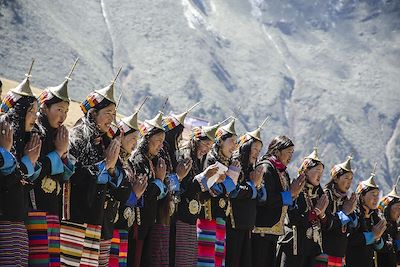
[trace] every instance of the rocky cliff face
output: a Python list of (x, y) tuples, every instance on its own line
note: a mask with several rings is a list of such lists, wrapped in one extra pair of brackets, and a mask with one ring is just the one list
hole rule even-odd
[(119, 66), (124, 66), (116, 94), (124, 92), (120, 112), (128, 115), (146, 94), (152, 96), (141, 118), (152, 116), (162, 105), (166, 96), (170, 96), (167, 111), (181, 111), (198, 100), (203, 102), (192, 114), (215, 122), (233, 114), (237, 115), (239, 132), (253, 129), (269, 114), (272, 122), (262, 131), (266, 146), (276, 134), (288, 134), (296, 143), (294, 162), (290, 168), (293, 177), (302, 157), (310, 153), (318, 136), (321, 157), (326, 164), (325, 181), (328, 177), (328, 170), (335, 163), (343, 161), (348, 154), (353, 154), (357, 180), (368, 178), (374, 162), (378, 162), (377, 180), (387, 191), (400, 171), (400, 2), (385, 0), (331, 0), (327, 1), (289, 0), (276, 1), (268, 0), (181, 0), (133, 1), (128, 0), (68, 1), (51, 0), (31, 1), (16, 0), (12, 1), (2, 0), (0, 4), (0, 75), (17, 80), (21, 79), (29, 66), (31, 56), (36, 58), (32, 82), (39, 87), (56, 84), (62, 81), (75, 57), (79, 56), (81, 60), (70, 84), (73, 98), (79, 100), (92, 90), (107, 84)]

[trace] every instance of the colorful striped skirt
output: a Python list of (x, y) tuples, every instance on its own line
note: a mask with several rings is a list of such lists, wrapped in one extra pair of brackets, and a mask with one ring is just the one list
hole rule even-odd
[(118, 229), (114, 229), (113, 233), (113, 237), (111, 243), (110, 255), (109, 264), (110, 267), (123, 267), (127, 266), (127, 262), (128, 242), (128, 231), (126, 230)]
[(28, 218), (26, 222), (26, 227), (28, 231), (29, 243), (29, 266), (49, 266), (50, 262), (49, 249), (48, 228), (47, 219), (47, 212), (28, 212)]
[(197, 266), (203, 267), (207, 267), (212, 266), (220, 267), (225, 265), (225, 241), (226, 235), (225, 222), (222, 218), (218, 218), (214, 220), (197, 219), (197, 228), (198, 250), (198, 257)]
[(152, 229), (150, 233), (151, 258), (151, 267), (163, 267), (161, 266), (169, 267), (169, 244), (170, 226), (161, 224), (155, 224)]
[(345, 266), (345, 258), (343, 257), (336, 257), (325, 254), (321, 254), (316, 257), (316, 264), (313, 266), (318, 267), (341, 267)]
[(20, 222), (0, 221), (0, 266), (28, 266), (29, 249), (28, 242), (28, 236), (26, 227), (24, 222)]
[(62, 266), (98, 266), (99, 263), (100, 247), (101, 225), (96, 225), (80, 224), (66, 221), (62, 221), (61, 224), (60, 236), (61, 244), (61, 262)]
[(197, 265), (197, 255), (198, 251), (197, 240), (197, 229), (196, 225), (191, 225), (178, 220), (176, 223), (176, 248), (175, 267), (191, 267)]
[(110, 266), (109, 265), (110, 252), (111, 244), (111, 239), (107, 240), (100, 240), (100, 247), (99, 262), (99, 266), (104, 267)]

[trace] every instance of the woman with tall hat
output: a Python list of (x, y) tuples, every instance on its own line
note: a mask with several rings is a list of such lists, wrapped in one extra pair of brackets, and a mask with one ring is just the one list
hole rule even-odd
[(182, 139), (182, 135), (184, 128), (184, 122), (187, 114), (200, 103), (197, 103), (186, 111), (180, 114), (173, 114), (164, 117), (162, 122), (165, 132), (165, 140), (158, 156), (163, 158), (166, 164), (166, 179), (163, 181), (168, 188), (168, 193), (166, 197), (159, 201), (157, 220), (151, 232), (152, 262), (151, 266), (175, 266), (175, 249), (176, 215), (177, 205), (179, 201), (180, 182), (187, 174), (191, 168), (192, 162), (190, 158), (177, 162), (176, 153), (179, 144)]
[[(218, 128), (216, 134), (215, 143), (207, 156), (205, 164), (206, 171), (198, 175), (202, 189), (200, 195), (200, 199), (202, 207), (197, 223), (198, 241), (198, 266), (210, 265), (221, 266), (225, 266), (226, 212), (228, 208), (228, 196), (236, 187), (237, 180), (240, 172), (240, 162), (232, 159), (233, 153), (236, 148), (237, 142), (237, 135), (235, 129), (235, 117), (226, 125)], [(208, 170), (221, 163), (228, 171), (220, 175), (214, 186), (209, 183), (206, 174)]]
[[(70, 179), (71, 186), (70, 197), (70, 222), (65, 224), (65, 228), (61, 230), (61, 238), (65, 232), (66, 240), (61, 240), (62, 264), (71, 265), (106, 265), (108, 261), (112, 234), (106, 228), (102, 229), (106, 219), (108, 203), (110, 199), (109, 191), (113, 188), (119, 187), (124, 175), (121, 165), (118, 161), (120, 149), (120, 142), (118, 138), (111, 140), (107, 135), (111, 123), (115, 120), (116, 104), (114, 97), (114, 85), (118, 74), (109, 85), (102, 89), (94, 91), (88, 95), (85, 101), (81, 103), (81, 108), (85, 115), (71, 131), (69, 155), (76, 161), (76, 170)], [(76, 238), (70, 238), (68, 234), (73, 234)], [(69, 231), (71, 227), (75, 232)], [(73, 239), (73, 244), (68, 243)], [(65, 214), (68, 220), (69, 214)]]
[(313, 152), (309, 156), (305, 157), (298, 172), (300, 176), (306, 176), (305, 186), (289, 210), (285, 224), (285, 233), (278, 241), (278, 266), (286, 267), (293, 266), (315, 266), (315, 258), (322, 252), (322, 228), (327, 222), (325, 211), (328, 205), (328, 198), (324, 193), (320, 183), (324, 169), (324, 165), (318, 157), (317, 147), (315, 147)]
[(344, 260), (348, 239), (348, 234), (357, 226), (358, 220), (355, 211), (357, 203), (356, 195), (353, 193), (348, 199), (347, 194), (351, 186), (353, 178), (353, 171), (351, 167), (351, 156), (344, 162), (333, 166), (330, 172), (330, 181), (326, 184), (324, 191), (328, 198), (329, 202), (325, 212), (327, 218), (327, 222), (322, 232), (323, 255), (318, 256), (317, 261), (321, 266), (344, 266)]
[(164, 184), (164, 180), (166, 175), (166, 164), (164, 160), (158, 157), (159, 152), (162, 148), (165, 137), (165, 133), (162, 124), (162, 114), (160, 111), (156, 117), (150, 120), (145, 120), (141, 125), (140, 130), (142, 137), (137, 149), (134, 153), (129, 162), (137, 175), (146, 175), (148, 178), (148, 185), (142, 197), (138, 200), (134, 215), (135, 219), (133, 225), (130, 229), (129, 233), (128, 250), (128, 265), (137, 267), (142, 266), (151, 266), (151, 257), (152, 249), (150, 239), (150, 234), (154, 225), (156, 220), (159, 201), (167, 196), (167, 188)]
[(5, 113), (0, 116), (0, 197), (0, 266), (28, 266), (28, 257), (29, 253), (27, 228), (24, 223), (27, 217), (30, 206), (30, 192), (34, 181), (38, 176), (41, 170), (41, 166), (38, 160), (40, 154), (41, 142), (39, 135), (32, 132), (37, 117), (38, 105), (36, 98), (33, 94), (30, 85), (30, 75), (33, 65), (33, 61), (26, 78), (15, 88), (10, 90), (3, 100), (0, 108), (0, 112)]
[[(180, 148), (177, 157), (179, 161), (191, 158), (192, 162), (192, 167), (189, 172), (182, 180), (180, 184), (180, 199), (177, 211), (176, 234), (176, 241), (174, 245), (176, 249), (175, 262), (175, 266), (179, 267), (190, 266), (196, 266), (197, 262), (197, 233), (196, 222), (201, 209), (199, 198), (199, 194), (201, 190), (200, 184), (193, 178), (203, 171), (207, 154), (214, 143), (215, 133), (220, 125), (219, 123), (211, 126), (193, 127), (189, 142)], [(211, 177), (217, 172), (217, 167), (206, 173), (206, 177)]]
[(358, 203), (357, 212), (359, 216), (359, 225), (355, 231), (350, 234), (346, 255), (346, 266), (353, 267), (375, 267), (377, 262), (376, 251), (377, 251), (383, 248), (384, 244), (382, 237), (386, 229), (386, 225), (387, 223), (385, 219), (380, 217), (378, 213), (379, 189), (374, 180), (376, 165), (369, 179), (360, 182), (357, 188), (356, 192), (358, 199)]
[(382, 238), (384, 242), (384, 247), (377, 252), (377, 262), (379, 267), (396, 267), (398, 264), (398, 259), (400, 248), (400, 233), (399, 229), (400, 209), (400, 197), (397, 191), (397, 181), (392, 190), (384, 197), (380, 201), (379, 205), (379, 209), (382, 213), (387, 222), (387, 230), (383, 233)]
[[(76, 60), (70, 72), (62, 84), (54, 87), (49, 87), (44, 90), (39, 97), (40, 105), (38, 119), (34, 129), (41, 137), (42, 141), (42, 146), (39, 161), (42, 165), (42, 169), (34, 185), (34, 199), (32, 197), (33, 211), (29, 213), (28, 219), (26, 223), (30, 242), (30, 255), (29, 266), (43, 265), (46, 261), (49, 266), (60, 266), (60, 221), (63, 183), (68, 180), (74, 171), (74, 166), (68, 158), (68, 130), (63, 124), (67, 116), (70, 100), (68, 94), (68, 82), (78, 60)], [(46, 236), (48, 241), (39, 243), (37, 240), (43, 240)]]
[(134, 218), (135, 220), (134, 212), (138, 199), (140, 199), (147, 186), (147, 177), (143, 176), (137, 177), (135, 171), (129, 164), (129, 158), (136, 147), (139, 136), (138, 114), (141, 108), (147, 99), (146, 98), (136, 112), (129, 116), (121, 119), (118, 124), (118, 131), (120, 131), (121, 139), (120, 160), (126, 175), (121, 183), (120, 187), (116, 189), (113, 193), (117, 202), (115, 204), (118, 208), (118, 213), (113, 233), (110, 254), (109, 267), (127, 266), (128, 239), (128, 230), (133, 224)]
[(257, 208), (255, 227), (252, 232), (252, 262), (253, 266), (275, 266), (276, 260), (276, 249), (278, 237), (284, 234), (284, 220), (286, 216), (288, 207), (293, 204), (293, 200), (297, 198), (305, 183), (305, 177), (301, 176), (290, 184), (290, 179), (286, 169), (292, 157), (294, 150), (294, 143), (287, 136), (276, 136), (269, 145), (267, 153), (261, 158), (256, 167), (263, 166), (263, 182), (267, 192), (267, 197), (265, 202), (260, 202)]
[(234, 159), (237, 159), (242, 167), (236, 189), (230, 193), (230, 197), (228, 206), (226, 226), (226, 267), (252, 266), (251, 232), (255, 225), (257, 201), (266, 201), (266, 190), (262, 183), (262, 166), (255, 168), (263, 144), (261, 138), (261, 130), (267, 119), (255, 130), (247, 133), (239, 137), (239, 146), (234, 155)]

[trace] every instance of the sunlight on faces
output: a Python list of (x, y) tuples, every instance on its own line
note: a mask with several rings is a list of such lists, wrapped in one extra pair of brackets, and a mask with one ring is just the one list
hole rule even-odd
[(346, 172), (346, 173), (337, 178), (334, 178), (335, 184), (336, 184), (336, 188), (342, 193), (347, 193), (347, 192), (351, 186), (353, 178), (353, 173), (351, 172)]
[(115, 104), (112, 103), (106, 107), (97, 111), (96, 110), (95, 121), (100, 131), (104, 133), (107, 133), (109, 128), (110, 128), (111, 124), (114, 120), (116, 115), (116, 111), (115, 108), (116, 108)]
[(42, 108), (43, 113), (45, 114), (51, 127), (53, 128), (57, 128), (61, 126), (67, 118), (67, 114), (69, 110), (69, 103), (65, 101), (64, 101), (53, 104), (49, 107), (47, 105), (43, 105)]
[(37, 120), (38, 105), (36, 101), (34, 101), (31, 106), (32, 107), (28, 108), (27, 113), (25, 119), (25, 132), (31, 132), (35, 124), (36, 118)]
[(278, 151), (277, 155), (276, 155), (279, 161), (286, 166), (288, 165), (291, 160), (292, 157), (294, 152), (294, 147), (292, 146), (287, 148), (286, 148), (282, 150)]
[(148, 153), (153, 156), (156, 156), (163, 146), (163, 143), (165, 138), (165, 134), (164, 132), (160, 132), (150, 137), (148, 141)]
[(400, 203), (396, 203), (392, 205), (390, 209), (390, 213), (389, 215), (391, 220), (397, 222), (398, 222), (400, 218)]
[(253, 165), (256, 163), (261, 151), (262, 147), (262, 143), (259, 141), (257, 140), (253, 142), (251, 146), (249, 158), (249, 163)]
[(305, 173), (307, 177), (308, 182), (310, 183), (314, 186), (318, 186), (320, 183), (324, 169), (323, 165), (321, 163), (317, 163), (319, 164), (314, 167), (305, 171)]
[(235, 135), (232, 136), (226, 139), (221, 142), (221, 151), (224, 156), (228, 158), (230, 158), (235, 150), (237, 145), (237, 140), (236, 142), (237, 136)]
[(379, 197), (379, 191), (378, 189), (374, 189), (369, 191), (363, 196), (361, 196), (363, 204), (369, 209), (372, 210), (376, 209), (378, 205)]
[(122, 136), (121, 141), (121, 145), (124, 150), (129, 153), (130, 153), (136, 148), (138, 139), (139, 139), (139, 133), (140, 132), (136, 131), (124, 136)]
[(202, 140), (198, 142), (197, 151), (197, 157), (198, 159), (202, 159), (211, 149), (213, 145), (214, 142), (208, 139), (206, 140)]

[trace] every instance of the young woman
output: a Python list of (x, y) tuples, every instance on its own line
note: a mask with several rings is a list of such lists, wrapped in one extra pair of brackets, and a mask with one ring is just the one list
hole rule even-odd
[(314, 151), (309, 156), (305, 157), (299, 171), (299, 176), (306, 176), (306, 183), (302, 191), (294, 202), (292, 206), (288, 211), (287, 221), (285, 223), (285, 235), (280, 238), (278, 242), (278, 266), (286, 267), (293, 266), (315, 266), (315, 257), (321, 253), (322, 247), (322, 228), (327, 220), (325, 213), (328, 203), (328, 198), (324, 193), (320, 183), (324, 169), (324, 165), (318, 157), (317, 148), (314, 148)]
[(351, 186), (353, 177), (353, 172), (351, 168), (351, 156), (344, 162), (333, 166), (330, 172), (330, 180), (325, 187), (324, 192), (328, 197), (329, 203), (325, 213), (327, 217), (326, 227), (323, 227), (322, 236), (322, 241), (324, 254), (318, 257), (317, 262), (322, 266), (343, 266), (348, 240), (348, 235), (358, 224), (357, 216), (354, 212), (357, 204), (356, 195), (353, 193), (350, 198), (347, 197), (347, 193)]
[(110, 139), (107, 134), (111, 124), (115, 119), (116, 107), (114, 97), (114, 80), (110, 85), (100, 90), (95, 91), (88, 95), (85, 101), (81, 104), (81, 108), (85, 115), (77, 125), (71, 130), (70, 147), (70, 154), (76, 162), (76, 171), (70, 179), (71, 184), (70, 203), (70, 224), (65, 225), (66, 229), (72, 228), (77, 231), (73, 233), (81, 237), (80, 233), (84, 232), (83, 245), (81, 239), (71, 239), (75, 242), (73, 251), (66, 239), (63, 252), (63, 240), (61, 240), (61, 248), (62, 254), (66, 255), (65, 264), (76, 265), (81, 264), (106, 266), (108, 263), (112, 232), (108, 226), (114, 223), (107, 219), (109, 215), (109, 210), (110, 190), (119, 186), (123, 178), (124, 173), (118, 159), (120, 148), (120, 139)]
[(142, 266), (151, 266), (151, 257), (152, 249), (150, 239), (150, 234), (156, 220), (159, 201), (165, 197), (167, 193), (167, 189), (164, 184), (164, 180), (166, 175), (166, 166), (165, 161), (157, 156), (163, 145), (165, 134), (162, 125), (162, 113), (160, 112), (156, 117), (151, 120), (145, 120), (141, 126), (140, 130), (142, 137), (138, 147), (133, 156), (128, 162), (135, 171), (137, 175), (146, 175), (148, 178), (148, 185), (143, 195), (138, 201), (135, 211), (135, 217), (133, 225), (129, 231), (128, 252), (128, 265), (137, 267)]
[(374, 181), (375, 171), (373, 171), (370, 178), (364, 181), (361, 181), (358, 186), (356, 191), (358, 199), (358, 203), (357, 212), (359, 216), (359, 226), (354, 232), (350, 234), (346, 255), (346, 266), (353, 267), (375, 267), (376, 255), (375, 251), (382, 249), (384, 242), (382, 238), (381, 238), (386, 229), (386, 220), (379, 217), (378, 210), (377, 210), (379, 198), (379, 188)]
[(37, 116), (38, 106), (36, 98), (33, 94), (30, 87), (30, 70), (27, 76), (16, 88), (11, 90), (4, 98), (0, 108), (1, 112), (6, 113), (1, 115), (0, 120), (0, 167), (0, 266), (28, 266), (28, 257), (29, 253), (27, 228), (24, 223), (30, 208), (30, 192), (34, 181), (38, 176), (41, 170), (41, 166), (38, 162), (41, 146), (41, 141), (38, 135), (32, 132)]
[(177, 205), (179, 201), (180, 182), (188, 173), (192, 165), (191, 159), (186, 159), (178, 163), (176, 156), (176, 152), (180, 141), (181, 141), (184, 128), (184, 121), (187, 115), (197, 104), (181, 114), (174, 114), (164, 117), (162, 122), (165, 132), (165, 140), (163, 144), (163, 148), (160, 150), (159, 157), (165, 161), (166, 165), (166, 178), (164, 182), (168, 189), (168, 193), (166, 197), (159, 201), (157, 220), (151, 232), (152, 262), (152, 266), (175, 266), (175, 247), (176, 215)]
[(225, 228), (226, 216), (226, 212), (229, 207), (228, 202), (228, 195), (236, 188), (236, 184), (240, 171), (240, 162), (231, 160), (233, 153), (236, 148), (236, 140), (237, 136), (234, 127), (235, 119), (232, 119), (226, 126), (219, 127), (216, 133), (215, 143), (212, 149), (207, 155), (205, 166), (212, 168), (218, 162), (229, 168), (229, 171), (221, 175), (216, 183), (209, 189), (207, 185), (207, 171), (200, 181), (202, 192), (200, 195), (200, 199), (202, 207), (197, 223), (198, 243), (198, 266), (202, 266), (207, 264), (217, 266), (225, 266), (225, 246), (226, 232)]
[(382, 237), (384, 243), (384, 247), (378, 251), (378, 266), (392, 267), (396, 267), (398, 263), (398, 257), (400, 249), (400, 233), (399, 229), (400, 209), (400, 197), (397, 192), (396, 188), (397, 182), (392, 191), (387, 195), (380, 200), (379, 208), (387, 222), (387, 228)]
[[(67, 156), (68, 148), (68, 131), (63, 124), (67, 116), (70, 100), (68, 96), (68, 89), (67, 87), (73, 68), (65, 81), (61, 84), (55, 87), (46, 88), (41, 94), (39, 98), (40, 102), (39, 116), (36, 124), (34, 130), (41, 136), (42, 142), (41, 154), (38, 161), (42, 164), (42, 169), (39, 176), (34, 185), (33, 211), (28, 214), (27, 226), (30, 243), (30, 258), (29, 263), (31, 266), (40, 265), (48, 262), (49, 266), (60, 266), (60, 217), (62, 210), (61, 206), (62, 200), (64, 182), (68, 180), (74, 171), (74, 166)], [(47, 236), (47, 242), (39, 242), (36, 240), (42, 240)]]
[(121, 136), (121, 141), (120, 160), (126, 175), (121, 183), (121, 186), (113, 192), (117, 201), (118, 212), (117, 221), (114, 228), (111, 246), (109, 266), (111, 267), (126, 266), (127, 262), (128, 242), (128, 229), (133, 225), (134, 215), (134, 209), (137, 203), (137, 200), (140, 199), (147, 186), (147, 179), (145, 176), (137, 177), (134, 170), (130, 166), (128, 161), (131, 154), (135, 149), (137, 145), (137, 141), (139, 137), (138, 114), (139, 110), (128, 117), (122, 118), (118, 125)]
[(297, 197), (304, 187), (305, 181), (305, 176), (300, 176), (290, 184), (290, 179), (286, 169), (292, 157), (294, 149), (294, 144), (287, 136), (276, 136), (269, 145), (267, 153), (263, 156), (261, 160), (256, 166), (263, 166), (263, 180), (267, 193), (267, 198), (265, 202), (260, 202), (257, 208), (255, 227), (252, 234), (252, 258), (253, 266), (275, 266), (276, 260), (276, 249), (278, 237), (284, 234), (284, 220), (286, 216), (288, 207), (293, 204), (293, 200)]
[(251, 247), (251, 232), (255, 225), (257, 201), (266, 201), (266, 194), (265, 187), (262, 186), (262, 167), (255, 168), (262, 146), (262, 142), (260, 132), (261, 126), (254, 131), (249, 132), (240, 137), (239, 147), (233, 158), (239, 161), (242, 168), (240, 174), (236, 189), (230, 193), (229, 198), (230, 208), (226, 223), (226, 267), (252, 266)]
[[(178, 205), (176, 228), (176, 240), (175, 245), (176, 249), (175, 262), (175, 266), (179, 267), (192, 266), (196, 266), (197, 262), (197, 233), (196, 222), (201, 209), (198, 194), (202, 191), (198, 182), (194, 180), (194, 177), (203, 171), (207, 153), (209, 152), (214, 142), (216, 129), (221, 125), (217, 124), (212, 126), (194, 127), (189, 142), (178, 150), (178, 161), (182, 161), (190, 157), (192, 161), (192, 167), (189, 172), (182, 180), (180, 184), (180, 201)], [(213, 171), (209, 172), (208, 177), (214, 175), (217, 170), (216, 167)]]

